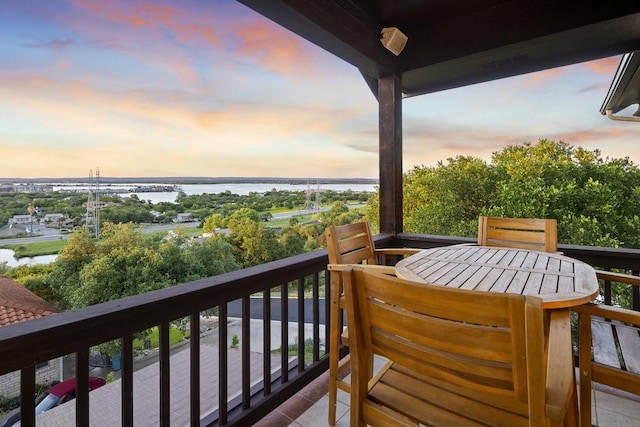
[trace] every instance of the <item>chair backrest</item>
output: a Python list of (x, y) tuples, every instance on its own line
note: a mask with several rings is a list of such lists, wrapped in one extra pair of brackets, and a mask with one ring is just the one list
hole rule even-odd
[(377, 264), (377, 260), (375, 254), (375, 248), (371, 231), (370, 226), (368, 222), (360, 222), (352, 224), (329, 227), (325, 232), (327, 243), (328, 255), (330, 264), (355, 264), (365, 262), (368, 264)]
[[(370, 370), (369, 364), (373, 354), (379, 354), (400, 365), (436, 381), (454, 387), (463, 394), (467, 391), (488, 396), (500, 402), (515, 402), (544, 421), (545, 389), (545, 371), (543, 311), (539, 297), (453, 289), (403, 280), (353, 266), (343, 272), (352, 366), (352, 375), (362, 375), (362, 370)], [(360, 392), (366, 393), (366, 380)]]
[(478, 244), (485, 246), (499, 246), (529, 249), (550, 252), (557, 252), (557, 221), (553, 219), (507, 218), (480, 216), (478, 223)]

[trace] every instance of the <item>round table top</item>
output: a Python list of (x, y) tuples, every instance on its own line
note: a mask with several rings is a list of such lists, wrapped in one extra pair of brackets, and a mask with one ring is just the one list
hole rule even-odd
[(586, 263), (558, 254), (514, 248), (461, 245), (428, 249), (404, 259), (396, 265), (397, 276), (405, 279), (464, 289), (494, 292), (513, 293), (539, 296), (542, 300), (544, 308), (565, 308), (583, 304), (593, 300), (599, 294), (599, 287), (594, 269)]

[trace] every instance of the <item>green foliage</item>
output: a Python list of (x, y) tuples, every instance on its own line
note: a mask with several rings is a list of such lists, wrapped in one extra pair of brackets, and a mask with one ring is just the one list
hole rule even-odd
[(435, 168), (416, 167), (407, 174), (405, 181), (405, 225), (407, 230), (429, 230), (424, 232), (430, 234), (443, 234), (464, 235), (474, 232), (474, 222), (477, 229), (477, 218), (482, 209), (487, 205), (491, 193), (491, 189), (495, 187), (493, 179), (489, 172), (489, 167), (481, 160), (469, 157), (458, 156), (452, 159), (448, 159), (447, 163), (439, 162)]
[[(134, 295), (238, 269), (240, 265), (236, 262), (231, 245), (224, 241), (213, 240), (195, 243), (178, 229), (162, 242), (145, 239), (135, 224), (118, 224), (104, 223), (100, 241), (94, 241), (87, 229), (77, 228), (69, 238), (67, 246), (61, 251), (56, 261), (52, 263), (48, 274), (33, 281), (33, 288), (46, 290), (51, 295), (46, 299), (63, 308), (77, 308)], [(20, 283), (29, 283), (27, 279)]]
[(358, 211), (349, 209), (344, 202), (337, 201), (334, 202), (329, 210), (319, 214), (321, 224), (325, 228), (332, 226), (343, 225), (356, 222), (362, 219), (363, 214)]
[[(305, 364), (311, 364), (313, 361), (313, 341), (310, 337), (303, 342), (304, 350), (304, 354)], [(298, 339), (296, 336), (294, 344), (288, 344), (288, 353), (289, 357), (298, 357), (298, 350), (299, 346)], [(272, 350), (272, 354), (281, 354), (283, 349), (279, 348), (281, 349)], [(323, 350), (320, 351), (320, 356), (323, 356)]]
[(66, 245), (66, 240), (60, 240), (36, 242), (25, 244), (16, 244), (0, 245), (0, 248), (5, 248), (13, 250), (15, 258), (32, 257), (43, 255), (58, 254)]
[(15, 281), (24, 285), (29, 290), (43, 299), (50, 302), (56, 306), (60, 305), (62, 299), (58, 287), (53, 284), (49, 277), (53, 270), (53, 264), (43, 265), (38, 264), (31, 266), (21, 266), (14, 268), (9, 271), (9, 276)]
[(227, 220), (225, 216), (219, 213), (214, 213), (205, 219), (202, 226), (202, 231), (205, 233), (209, 233), (214, 231), (219, 228), (227, 228)]
[[(145, 349), (144, 340), (148, 340), (149, 346), (151, 349), (159, 347), (159, 331), (157, 327), (153, 327), (143, 336), (134, 339), (133, 346), (134, 350), (141, 350)], [(184, 340), (184, 334), (179, 328), (171, 326), (169, 330), (169, 345), (172, 346)]]
[(121, 340), (118, 339), (103, 343), (96, 346), (92, 347), (92, 350), (102, 355), (108, 356), (109, 355), (113, 355), (117, 354), (121, 352)]
[[(279, 228), (266, 228), (264, 220), (270, 218), (269, 209), (302, 208), (306, 199), (306, 192), (272, 191), (263, 194), (253, 193), (243, 197), (229, 192), (212, 195), (187, 196), (179, 193), (178, 204), (150, 204), (134, 196), (123, 200), (114, 195), (108, 200), (116, 205), (101, 210), (101, 235), (98, 241), (86, 227), (76, 226), (58, 255), (57, 260), (44, 268), (24, 267), (12, 269), (0, 264), (0, 272), (8, 274), (48, 301), (63, 309), (73, 309), (167, 287), (318, 249), (324, 245), (323, 234), (327, 226), (354, 222), (361, 219), (364, 214), (346, 207), (347, 202), (365, 202), (370, 195), (365, 192), (323, 192), (323, 201), (335, 201), (331, 209), (323, 214), (315, 214), (310, 222), (302, 225), (296, 218)], [(160, 233), (144, 237), (137, 222), (148, 221), (150, 209), (172, 214), (188, 211), (203, 219), (203, 232), (211, 232), (218, 228), (229, 228), (229, 235), (219, 233), (209, 238), (195, 240), (183, 229), (179, 228), (165, 235)], [(82, 202), (86, 199), (73, 193), (63, 195), (64, 202), (48, 195), (41, 200), (22, 195), (11, 195), (12, 204), (21, 209), (23, 204), (43, 206), (50, 212), (56, 210), (68, 212), (73, 208), (66, 202), (79, 205), (78, 219), (82, 217)], [(305, 288), (311, 285), (305, 282)]]
[[(458, 156), (439, 163), (434, 167), (416, 167), (405, 175), (404, 198), (404, 223), (406, 232), (473, 237), (477, 235), (477, 216), (482, 215), (516, 217), (554, 218), (558, 220), (558, 235), (560, 243), (612, 247), (640, 247), (640, 220), (636, 207), (640, 205), (640, 170), (628, 159), (603, 159), (598, 150), (590, 151), (561, 142), (542, 139), (537, 144), (527, 143), (510, 146), (493, 154), (490, 165), (478, 158)], [(368, 206), (367, 219), (377, 222), (377, 199)]]

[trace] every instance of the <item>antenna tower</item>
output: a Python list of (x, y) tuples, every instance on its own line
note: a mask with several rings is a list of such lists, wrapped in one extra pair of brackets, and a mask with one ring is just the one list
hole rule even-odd
[(309, 181), (307, 181), (306, 197), (305, 201), (305, 205), (304, 210), (309, 211), (311, 211), (313, 208), (313, 204), (311, 198), (311, 191)]
[(93, 170), (90, 169), (89, 174), (89, 179), (88, 194), (86, 206), (85, 227), (89, 228), (94, 221), (94, 213), (93, 209), (94, 203), (94, 198), (92, 190), (93, 174)]
[(319, 211), (321, 206), (320, 199), (320, 193), (319, 180), (315, 191), (312, 190), (308, 181), (307, 184), (306, 197), (305, 204), (305, 210), (310, 211)]
[(100, 238), (100, 205), (99, 201), (100, 191), (100, 181), (99, 183), (100, 176), (100, 172), (98, 167), (96, 167), (95, 184), (95, 190), (94, 211), (94, 215), (95, 221), (94, 228), (96, 240)]
[(100, 227), (100, 222), (99, 215), (100, 217), (99, 202), (99, 170), (97, 167), (96, 170), (95, 181), (94, 179), (93, 170), (90, 170), (89, 175), (88, 197), (86, 207), (86, 216), (85, 223), (87, 228), (93, 227), (94, 235), (96, 239), (99, 239)]

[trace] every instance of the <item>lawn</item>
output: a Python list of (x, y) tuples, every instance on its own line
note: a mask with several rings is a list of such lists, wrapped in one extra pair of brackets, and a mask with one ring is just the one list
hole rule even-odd
[[(183, 333), (177, 328), (171, 327), (169, 331), (169, 335), (170, 347), (180, 342), (185, 338)], [(159, 347), (159, 332), (157, 327), (152, 327), (150, 333), (147, 337), (150, 343), (150, 347), (151, 349)], [(133, 343), (134, 350), (140, 350), (144, 349), (144, 339), (135, 339)]]
[[(65, 246), (68, 240), (62, 239), (42, 242), (8, 244), (0, 245), (0, 249), (9, 249), (15, 252), (15, 258), (31, 257), (43, 255), (49, 255), (58, 254)], [(184, 236), (191, 237), (199, 236), (202, 232), (202, 228), (183, 228)], [(168, 233), (165, 231), (155, 233), (145, 234), (146, 238), (150, 238), (155, 234), (159, 234), (163, 237)]]
[(288, 218), (281, 219), (275, 220), (271, 220), (265, 223), (266, 226), (269, 227), (279, 228), (288, 225), (291, 218), (295, 218), (301, 223), (305, 223), (311, 221), (314, 214), (305, 214), (301, 215), (296, 215), (292, 217)]
[(1, 245), (0, 248), (9, 249), (13, 250), (15, 253), (15, 258), (30, 257), (55, 254), (59, 253), (66, 245), (67, 241), (61, 239), (59, 240), (55, 240), (42, 242), (28, 243), (21, 244), (23, 243)]

